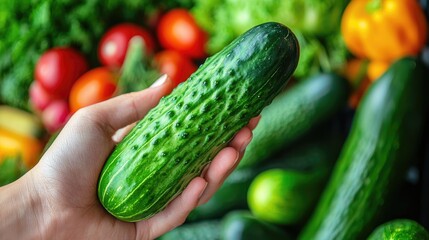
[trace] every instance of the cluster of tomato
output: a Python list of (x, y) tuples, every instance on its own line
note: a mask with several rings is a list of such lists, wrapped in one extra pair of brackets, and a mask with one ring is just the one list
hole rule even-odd
[(100, 65), (91, 69), (84, 55), (71, 47), (55, 47), (42, 54), (35, 67), (35, 80), (30, 88), (30, 101), (35, 111), (39, 113), (46, 128), (49, 132), (53, 132), (61, 128), (67, 121), (72, 114), (81, 108), (110, 98), (115, 95), (121, 68), (126, 56), (130, 39), (136, 36), (142, 37), (144, 44), (144, 54), (152, 59), (156, 68), (161, 74), (166, 73), (176, 85), (184, 81), (197, 69), (195, 62), (206, 58), (205, 45), (208, 37), (197, 24), (191, 14), (186, 9), (174, 9), (159, 15), (153, 30), (134, 23), (120, 23), (107, 30), (100, 40), (97, 52)]

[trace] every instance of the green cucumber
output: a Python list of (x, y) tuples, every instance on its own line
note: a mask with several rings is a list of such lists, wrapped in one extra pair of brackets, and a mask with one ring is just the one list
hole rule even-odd
[(296, 85), (285, 91), (275, 98), (271, 105), (265, 108), (261, 114), (261, 119), (253, 132), (253, 139), (246, 149), (246, 152), (237, 168), (244, 168), (262, 164), (267, 159), (271, 157), (290, 144), (345, 107), (348, 98), (349, 86), (345, 79), (333, 73), (323, 73), (314, 75), (306, 79), (303, 79)]
[(248, 200), (249, 208), (253, 215), (260, 219), (274, 224), (285, 225), (300, 225), (306, 221), (317, 202), (328, 178), (330, 171), (330, 167), (322, 167), (311, 171), (300, 171), (288, 169), (284, 169), (276, 168), (264, 171), (257, 176), (252, 182), (248, 189)]
[[(337, 158), (343, 142), (343, 138), (336, 127), (334, 121), (330, 121), (321, 125), (321, 129), (315, 129), (302, 138), (293, 143), (290, 147), (286, 148), (283, 153), (276, 156), (265, 164), (261, 166), (242, 168), (234, 170), (208, 202), (194, 209), (187, 218), (188, 222), (198, 221), (198, 220), (218, 218), (223, 216), (228, 212), (232, 210), (243, 209), (248, 209), (247, 195), (248, 189), (254, 178), (260, 173), (266, 170), (275, 168), (288, 169), (293, 169), (299, 171), (311, 171), (328, 167), (330, 170)], [(330, 173), (326, 172), (326, 180)]]
[(208, 220), (192, 223), (187, 223), (180, 226), (166, 233), (157, 239), (159, 240), (220, 240), (220, 231), (221, 229), (220, 224), (220, 220)]
[(413, 220), (409, 219), (394, 219), (383, 224), (379, 226), (372, 232), (368, 238), (368, 240), (429, 240), (429, 232), (421, 225), (417, 222)]
[(259, 219), (253, 215), (249, 211), (243, 210), (238, 210), (228, 213), (221, 221), (221, 231), (220, 235), (222, 240), (259, 240), (263, 239), (276, 240), (286, 240), (293, 239), (290, 233), (281, 228), (277, 225), (266, 222)]
[(363, 97), (354, 117), (350, 131), (328, 184), (314, 213), (300, 234), (299, 240), (362, 239), (377, 225), (383, 208), (393, 190), (403, 181), (406, 170), (417, 153), (419, 140), (422, 134), (422, 128), (425, 112), (425, 95), (426, 84), (423, 75), (423, 64), (415, 58), (402, 58), (391, 65), (387, 71), (377, 81), (372, 84)]
[(187, 218), (186, 222), (192, 222), (223, 217), (227, 213), (232, 210), (239, 209), (247, 209), (247, 190), (252, 180), (261, 172), (265, 169), (265, 167), (261, 168), (251, 168), (237, 169), (231, 173), (222, 185), (210, 199), (207, 203), (199, 206), (192, 211)]
[(99, 178), (98, 195), (100, 202), (107, 211), (120, 220), (129, 221), (136, 221), (148, 218), (164, 209), (168, 203), (181, 193), (191, 180), (200, 174), (203, 169), (221, 149), (225, 147), (235, 134), (248, 123), (251, 118), (259, 115), (263, 108), (270, 103), (285, 86), (295, 69), (299, 56), (299, 46), (295, 36), (287, 27), (279, 23), (269, 22), (255, 27), (246, 32), (217, 54), (208, 58), (188, 80), (173, 90), (171, 94), (161, 99), (158, 105), (147, 114), (116, 147), (107, 160)]

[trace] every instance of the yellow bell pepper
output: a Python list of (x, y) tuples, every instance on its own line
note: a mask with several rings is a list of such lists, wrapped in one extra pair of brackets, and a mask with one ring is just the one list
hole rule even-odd
[(0, 128), (0, 162), (8, 157), (12, 157), (19, 156), (23, 161), (25, 165), (28, 169), (32, 168), (38, 161), (40, 157), (41, 153), (43, 149), (43, 145), (40, 140), (37, 139), (30, 136), (23, 135), (9, 130), (8, 129)]
[(425, 45), (427, 36), (427, 22), (424, 14), (417, 0), (351, 0), (344, 11), (341, 22), (341, 31), (348, 49), (357, 57), (378, 61), (391, 62), (403, 56), (418, 54)]
[(379, 61), (375, 60), (368, 63), (367, 75), (368, 77), (372, 82), (376, 80), (385, 72), (386, 72), (389, 67), (391, 63), (383, 61)]

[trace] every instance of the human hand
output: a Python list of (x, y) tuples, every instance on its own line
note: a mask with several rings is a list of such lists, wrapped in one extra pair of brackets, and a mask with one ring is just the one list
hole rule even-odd
[(97, 181), (103, 165), (117, 142), (121, 140), (135, 122), (144, 117), (147, 112), (156, 105), (161, 97), (172, 91), (173, 85), (170, 79), (165, 78), (163, 82), (159, 82), (150, 88), (140, 92), (125, 94), (101, 103), (90, 106), (78, 111), (69, 121), (36, 166), (19, 180), (15, 185), (28, 191), (26, 197), (31, 199), (32, 214), (28, 215), (36, 222), (37, 238), (74, 239), (153, 239), (183, 223), (190, 212), (195, 207), (208, 201), (239, 162), (247, 145), (252, 137), (252, 129), (256, 126), (258, 118), (252, 119), (246, 127), (239, 131), (229, 145), (219, 152), (200, 177), (193, 179), (185, 190), (168, 205), (166, 209), (149, 219), (134, 223), (123, 222), (110, 215), (99, 202), (97, 196)]

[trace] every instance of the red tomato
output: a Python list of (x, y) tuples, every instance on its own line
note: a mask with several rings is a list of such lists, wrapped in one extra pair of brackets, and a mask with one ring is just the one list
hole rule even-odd
[(75, 49), (68, 47), (57, 47), (49, 50), (41, 56), (36, 64), (35, 71), (35, 80), (39, 82), (42, 87), (50, 94), (65, 99), (68, 97), (71, 88), (73, 84), (88, 68), (87, 62), (84, 56)]
[(157, 67), (160, 72), (168, 75), (172, 80), (176, 86), (182, 82), (188, 79), (191, 74), (196, 71), (197, 67), (192, 61), (191, 59), (184, 55), (172, 50), (164, 50), (159, 52), (155, 56), (155, 62)]
[(144, 28), (140, 26), (130, 23), (123, 23), (112, 27), (105, 33), (100, 42), (98, 50), (98, 55), (100, 62), (104, 65), (112, 67), (121, 67), (125, 59), (130, 39), (135, 36), (141, 36), (145, 44), (146, 53), (150, 54), (153, 53), (155, 46), (155, 42), (153, 38), (148, 31)]
[(206, 56), (205, 47), (207, 40), (207, 34), (199, 27), (191, 14), (186, 9), (173, 9), (162, 16), (158, 24), (157, 33), (160, 43), (164, 48), (169, 49), (176, 50), (193, 58), (202, 58)]
[(70, 116), (70, 113), (68, 104), (66, 100), (54, 100), (46, 107), (42, 113), (42, 114), (41, 118), (44, 125), (48, 132), (52, 133), (60, 129), (65, 125), (68, 120)]
[(86, 73), (80, 77), (72, 87), (69, 99), (70, 109), (72, 113), (76, 112), (79, 109), (108, 99), (112, 97), (116, 91), (118, 75), (112, 70), (106, 67), (99, 67), (91, 70)]
[(29, 93), (30, 103), (33, 108), (38, 111), (43, 111), (55, 98), (55, 97), (51, 95), (41, 86), (39, 82), (35, 81), (34, 80), (30, 86), (29, 91)]

